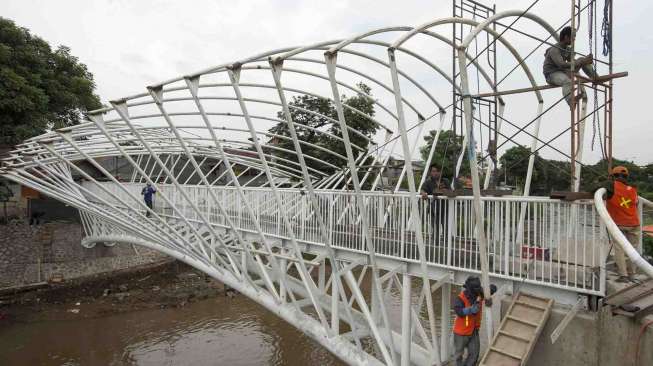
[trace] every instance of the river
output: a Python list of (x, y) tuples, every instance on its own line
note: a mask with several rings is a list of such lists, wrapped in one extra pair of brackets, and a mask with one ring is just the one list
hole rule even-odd
[(223, 296), (194, 302), (182, 308), (177, 308), (136, 311), (95, 318), (26, 322), (0, 323), (0, 365), (41, 365), (45, 366), (100, 365), (313, 365), (342, 365), (340, 361), (319, 345), (279, 318), (244, 296), (238, 295), (233, 298)]

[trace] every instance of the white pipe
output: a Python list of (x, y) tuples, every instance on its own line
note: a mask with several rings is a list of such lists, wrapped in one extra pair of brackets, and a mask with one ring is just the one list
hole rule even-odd
[[(610, 235), (621, 248), (624, 252), (639, 269), (645, 273), (651, 278), (653, 278), (653, 266), (644, 259), (632, 245), (618, 227), (609, 214), (605, 205), (603, 198), (606, 192), (606, 188), (602, 188), (597, 190), (594, 196), (594, 200), (597, 211)], [(651, 205), (651, 201), (646, 201), (647, 205)]]

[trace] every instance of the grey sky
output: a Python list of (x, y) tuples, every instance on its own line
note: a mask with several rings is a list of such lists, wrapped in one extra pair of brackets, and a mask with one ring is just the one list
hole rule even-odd
[[(71, 47), (73, 52), (94, 73), (98, 92), (103, 102), (144, 91), (146, 85), (271, 49), (345, 37), (370, 29), (393, 25), (416, 26), (430, 20), (451, 15), (451, 1), (392, 1), (380, 0), (342, 1), (132, 1), (124, 0), (102, 1), (60, 1), (4, 0), (1, 16), (11, 19), (54, 45), (62, 44)], [(653, 162), (653, 127), (648, 109), (647, 88), (653, 80), (650, 64), (653, 54), (650, 46), (653, 37), (647, 29), (653, 5), (649, 2), (622, 0), (615, 3), (614, 48), (615, 71), (629, 71), (630, 77), (617, 81), (614, 128), (614, 156), (633, 160), (640, 164)], [(569, 15), (570, 0), (541, 0), (531, 11), (548, 20), (555, 28)], [(542, 128), (544, 136), (553, 136), (566, 124), (563, 112), (553, 117), (561, 121), (544, 121)], [(498, 10), (520, 9), (528, 6), (532, 0), (496, 0)], [(530, 65), (539, 83), (544, 83), (539, 67), (544, 49), (535, 53)], [(526, 87), (525, 78), (505, 81), (507, 87)], [(589, 159), (596, 160), (599, 155), (597, 146), (594, 152), (586, 149)], [(568, 137), (556, 145), (568, 152)], [(586, 43), (586, 29), (581, 28), (578, 39)], [(559, 96), (557, 92), (544, 94), (548, 102)], [(506, 60), (504, 67), (509, 69), (514, 60)], [(533, 47), (527, 46), (519, 51), (526, 54)], [(588, 127), (588, 132), (591, 140), (592, 128)], [(557, 157), (549, 153), (543, 154), (548, 157)]]

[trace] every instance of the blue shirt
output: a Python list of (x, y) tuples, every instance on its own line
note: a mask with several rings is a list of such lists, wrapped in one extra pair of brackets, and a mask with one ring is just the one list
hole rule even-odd
[(141, 193), (144, 197), (144, 200), (151, 203), (153, 194), (157, 192), (156, 191), (153, 187), (149, 186), (145, 186), (147, 187), (144, 187)]

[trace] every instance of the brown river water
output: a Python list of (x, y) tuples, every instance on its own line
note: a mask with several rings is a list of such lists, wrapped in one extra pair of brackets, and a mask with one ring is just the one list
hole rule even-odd
[[(196, 271), (168, 264), (147, 271), (104, 278), (46, 293), (33, 292), (22, 295), (21, 305), (0, 309), (0, 366), (27, 365), (59, 366), (87, 365), (343, 365), (343, 363), (321, 346), (258, 304), (242, 295), (226, 296), (222, 293), (215, 295), (215, 282), (206, 280)], [(400, 330), (401, 296), (396, 287), (385, 293), (384, 303), (393, 329)], [(413, 304), (418, 301), (421, 281), (414, 280), (411, 285)], [(363, 292), (370, 296), (369, 271), (361, 284)], [(433, 297), (435, 314), (440, 314), (440, 293), (436, 292)], [(120, 300), (116, 299), (117, 291), (129, 292), (130, 296)], [(186, 300), (189, 293), (197, 295), (194, 301)], [(104, 289), (111, 289), (110, 296), (102, 295)], [(421, 308), (420, 317), (426, 319), (425, 309)]]
[(112, 315), (105, 317), (67, 320), (48, 320), (25, 323), (0, 324), (0, 366), (24, 365), (65, 366), (80, 365), (343, 365), (340, 361), (319, 345), (294, 328), (244, 296), (239, 295), (233, 298), (220, 297), (194, 302), (182, 308), (143, 310)]

